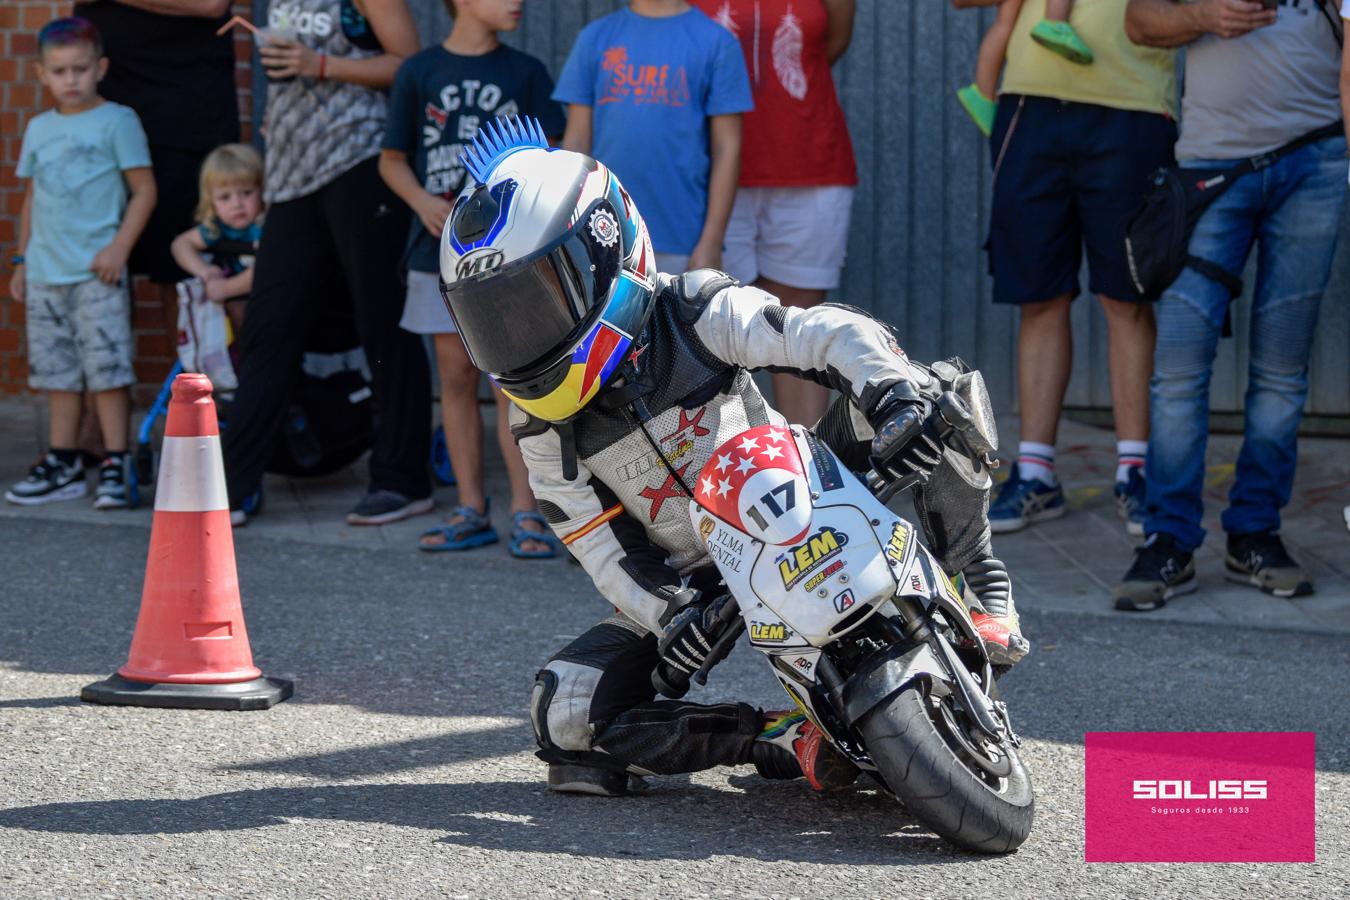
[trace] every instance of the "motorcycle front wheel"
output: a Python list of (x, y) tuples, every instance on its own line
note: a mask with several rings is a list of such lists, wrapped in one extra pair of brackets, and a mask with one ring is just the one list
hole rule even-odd
[(923, 685), (914, 684), (868, 714), (858, 726), (868, 752), (888, 786), (915, 816), (952, 844), (975, 852), (995, 854), (1015, 851), (1029, 835), (1034, 815), (1034, 798), (1030, 778), (1015, 748), (1007, 744), (993, 744), (963, 722), (964, 714), (947, 699), (928, 694)]

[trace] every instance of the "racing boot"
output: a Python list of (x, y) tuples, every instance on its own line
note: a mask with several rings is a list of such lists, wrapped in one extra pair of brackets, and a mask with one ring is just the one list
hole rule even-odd
[(551, 791), (563, 793), (573, 793), (612, 797), (646, 793), (648, 785), (640, 776), (621, 771), (582, 764), (551, 762), (548, 767), (548, 786)]
[(1030, 651), (1030, 643), (1020, 632), (1020, 620), (1013, 601), (1011, 582), (1005, 565), (995, 557), (990, 556), (967, 565), (960, 573), (978, 604), (978, 608), (971, 606), (971, 618), (983, 640), (992, 666), (1010, 666), (1021, 660)]
[(825, 736), (824, 732), (798, 710), (765, 711), (763, 729), (752, 745), (751, 759), (761, 777), (775, 780), (805, 777), (815, 791), (822, 792), (850, 786), (860, 774), (859, 768)]

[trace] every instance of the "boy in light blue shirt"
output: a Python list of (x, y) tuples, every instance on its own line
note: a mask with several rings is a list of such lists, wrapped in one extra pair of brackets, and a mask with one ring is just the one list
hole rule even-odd
[(563, 146), (599, 159), (616, 173), (643, 212), (661, 271), (680, 272), (697, 267), (721, 267), (722, 244), (738, 181), (741, 134), (740, 114), (753, 109), (752, 94), (739, 43), (730, 33), (683, 0), (632, 0), (628, 7), (593, 21), (579, 35), (552, 96), (570, 107)]
[(98, 33), (86, 19), (68, 18), (52, 21), (39, 32), (36, 74), (53, 98), (56, 107), (31, 119), (25, 132), (16, 175), (28, 180), (10, 286), (11, 297), (27, 304), (26, 326), (30, 388), (47, 392), (50, 406), (50, 452), (4, 495), (11, 504), (33, 505), (82, 496), (88, 491), (77, 445), (83, 391), (92, 393), (108, 455), (100, 466), (95, 508), (126, 507), (124, 460), (127, 449), (130, 400), (128, 388), (134, 381), (126, 261), (155, 204), (155, 189), (146, 137), (134, 111), (99, 98), (96, 86), (108, 68)]

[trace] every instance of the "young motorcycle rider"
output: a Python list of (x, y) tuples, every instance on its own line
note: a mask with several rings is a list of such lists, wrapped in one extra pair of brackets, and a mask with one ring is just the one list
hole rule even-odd
[(996, 664), (1011, 665), (1026, 653), (1005, 567), (990, 552), (986, 488), (971, 488), (944, 457), (931, 402), (923, 393), (936, 382), (928, 368), (910, 362), (885, 326), (858, 310), (827, 304), (809, 309), (783, 308), (774, 297), (706, 268), (675, 277), (657, 273), (642, 217), (614, 174), (593, 158), (549, 147), (533, 120), (509, 119), (485, 127), (463, 154), (471, 181), (456, 202), (441, 239), (442, 291), (470, 356), (513, 400), (512, 423), (542, 513), (616, 612), (560, 650), (537, 675), (529, 712), (554, 790), (617, 795), (637, 785), (629, 776), (680, 773), (753, 762), (765, 777), (807, 777), (816, 789), (850, 783), (858, 771), (798, 710), (769, 714), (742, 703), (704, 705), (657, 699), (650, 677), (658, 663), (686, 676), (701, 665), (721, 632), (711, 609), (719, 578), (688, 516), (689, 486), (717, 447), (747, 428), (785, 422), (762, 398), (748, 371), (787, 371), (838, 390), (848, 399), (825, 415), (815, 432), (851, 465), (879, 462), (891, 477), (927, 477), (913, 497), (930, 546), (950, 574), (963, 573), (984, 610), (972, 615)]

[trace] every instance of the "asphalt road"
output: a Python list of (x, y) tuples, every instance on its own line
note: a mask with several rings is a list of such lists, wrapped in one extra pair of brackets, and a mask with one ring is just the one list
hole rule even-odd
[[(951, 850), (884, 795), (862, 789), (820, 800), (800, 782), (762, 782), (748, 769), (657, 780), (647, 797), (610, 800), (553, 796), (544, 790), (524, 709), (533, 673), (554, 648), (606, 613), (579, 570), (560, 562), (514, 563), (499, 548), (452, 558), (296, 544), (238, 534), (239, 565), (254, 654), (265, 673), (296, 678), (296, 698), (266, 712), (223, 713), (94, 707), (75, 700), (81, 686), (123, 663), (139, 599), (148, 533), (142, 529), (0, 519), (4, 576), (0, 593), (0, 897), (263, 896), (738, 896), (937, 897), (1342, 896), (1350, 879), (1350, 660), (1346, 638), (1060, 613), (1024, 617), (1038, 651), (1002, 683), (1038, 791), (1036, 827), (1022, 850), (1005, 858), (981, 858)], [(1082, 860), (1082, 742), (1084, 730), (1317, 730), (1319, 861), (1311, 865), (1086, 865)], [(706, 696), (783, 706), (782, 696), (756, 656), (742, 648), (716, 671)]]

